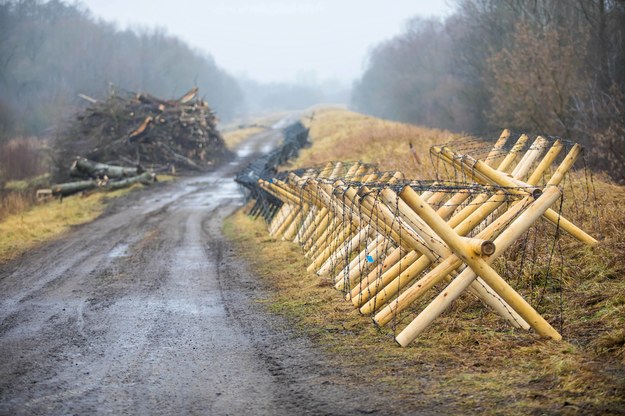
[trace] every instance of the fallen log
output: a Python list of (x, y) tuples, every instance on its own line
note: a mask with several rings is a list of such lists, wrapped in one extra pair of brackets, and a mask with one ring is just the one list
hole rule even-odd
[(145, 172), (134, 176), (112, 181), (107, 179), (95, 179), (73, 182), (58, 184), (53, 185), (50, 190), (44, 189), (38, 190), (36, 194), (41, 195), (50, 194), (53, 196), (58, 196), (62, 198), (68, 196), (78, 193), (96, 189), (100, 189), (106, 191), (111, 191), (128, 187), (136, 183), (140, 183), (145, 185), (149, 185), (153, 182), (157, 181), (156, 175), (151, 172)]
[(120, 189), (131, 186), (136, 183), (140, 183), (144, 185), (149, 185), (153, 182), (157, 181), (155, 173), (145, 172), (137, 176), (119, 180), (115, 181), (111, 181), (107, 183), (103, 187), (103, 189), (108, 190), (115, 190)]
[(94, 180), (88, 180), (84, 181), (80, 181), (60, 184), (52, 185), (51, 192), (53, 196), (58, 196), (63, 197), (93, 189), (98, 188), (98, 181)]
[(74, 177), (97, 179), (117, 179), (133, 177), (141, 174), (145, 171), (141, 166), (133, 167), (125, 167), (106, 164), (92, 161), (85, 158), (77, 158), (72, 164), (70, 168), (70, 175)]

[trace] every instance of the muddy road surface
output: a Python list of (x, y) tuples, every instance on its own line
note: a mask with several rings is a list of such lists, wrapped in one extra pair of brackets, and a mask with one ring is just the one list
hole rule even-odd
[(76, 228), (63, 238), (40, 247), (10, 263), (0, 266), (0, 414), (64, 415), (69, 414), (143, 414), (150, 415), (195, 414), (217, 415), (354, 414), (384, 412), (378, 397), (340, 380), (340, 375), (325, 362), (308, 340), (291, 330), (283, 319), (266, 313), (259, 300), (268, 297), (258, 281), (237, 258), (220, 233), (224, 218), (244, 203), (237, 185), (232, 180), (234, 174), (257, 155), (269, 151), (280, 137), (279, 129), (255, 136), (240, 148), (236, 160), (212, 173), (136, 192), (114, 203), (108, 213), (92, 223)]

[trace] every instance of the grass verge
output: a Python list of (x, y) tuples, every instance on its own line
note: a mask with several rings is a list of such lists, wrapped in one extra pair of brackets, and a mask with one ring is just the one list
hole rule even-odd
[(104, 211), (107, 201), (124, 195), (141, 186), (135, 184), (133, 187), (122, 189), (107, 193), (95, 192), (85, 196), (79, 195), (64, 198), (61, 202), (54, 200), (27, 208), (22, 212), (10, 215), (0, 220), (0, 263), (5, 262), (14, 258), (41, 243), (57, 237), (61, 235), (73, 226), (83, 224), (94, 220)]

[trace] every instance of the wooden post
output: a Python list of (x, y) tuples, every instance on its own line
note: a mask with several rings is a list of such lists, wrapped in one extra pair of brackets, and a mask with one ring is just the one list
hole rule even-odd
[(511, 171), (511, 176), (518, 179), (522, 179), (524, 178), (534, 162), (537, 160), (546, 148), (548, 144), (547, 140), (540, 136), (539, 135), (536, 139), (514, 169)]
[[(366, 263), (365, 257), (370, 254), (369, 253), (373, 252), (378, 248), (380, 244), (384, 243), (384, 240), (382, 236), (378, 235), (367, 245), (365, 249), (360, 252), (338, 275), (334, 277), (335, 287), (338, 290), (343, 290), (346, 285), (346, 280), (348, 280), (351, 273), (354, 269), (357, 269)], [(351, 285), (348, 286), (351, 288)]]
[(274, 216), (271, 222), (268, 227), (269, 234), (272, 235), (275, 230), (284, 220), (290, 211), (291, 210), (291, 206), (287, 204), (283, 204), (278, 211)]
[[(522, 191), (519, 187), (519, 181), (506, 176), (500, 172), (491, 168), (480, 161), (464, 156), (460, 162), (460, 167), (466, 171), (471, 172), (474, 178), (484, 183), (493, 183), (497, 185), (507, 187), (509, 192), (518, 194), (531, 193), (532, 185), (525, 183), (520, 183), (526, 187)], [(596, 245), (598, 241), (566, 219), (551, 209), (549, 209), (545, 212), (544, 217), (554, 224), (556, 223), (565, 231), (580, 241), (590, 245)], [(570, 169), (581, 152), (581, 146), (574, 145), (556, 171), (548, 183), (548, 185), (552, 185), (561, 181), (564, 176)], [(455, 161), (453, 152), (449, 148), (439, 149), (449, 160)]]
[(403, 247), (396, 247), (390, 254), (385, 257), (381, 264), (378, 264), (366, 277), (361, 280), (357, 286), (353, 288), (351, 292), (348, 296), (352, 301), (356, 307), (360, 308), (360, 307), (364, 301), (368, 300), (368, 296), (365, 298), (362, 293), (368, 286), (380, 279), (389, 269), (400, 261), (404, 257), (409, 253)]
[(520, 153), (529, 139), (528, 135), (522, 134), (519, 138), (513, 147), (504, 158), (504, 159), (498, 166), (497, 170), (505, 173), (505, 172), (509, 171), (511, 166), (517, 157), (518, 153)]
[(537, 185), (540, 179), (544, 173), (552, 164), (555, 160), (557, 156), (563, 148), (562, 142), (558, 139), (553, 144), (545, 156), (538, 165), (527, 181), (528, 185)]
[(371, 234), (371, 229), (368, 225), (360, 229), (360, 230), (354, 237), (345, 243), (331, 255), (329, 259), (324, 263), (318, 271), (317, 274), (321, 276), (325, 276), (331, 273), (340, 264), (344, 263), (350, 252), (354, 250), (355, 247), (361, 247), (363, 244)]

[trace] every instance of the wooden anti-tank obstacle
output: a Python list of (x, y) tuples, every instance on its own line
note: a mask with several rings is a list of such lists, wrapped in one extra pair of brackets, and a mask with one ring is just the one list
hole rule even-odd
[(374, 322), (380, 326), (387, 325), (444, 281), (447, 285), (395, 338), (400, 345), (407, 346), (439, 316), (463, 293), (469, 292), (517, 328), (532, 329), (541, 336), (559, 340), (562, 336), (490, 266), (541, 217), (580, 241), (594, 246), (596, 240), (551, 208), (561, 197), (559, 186), (581, 152), (580, 145), (574, 145), (544, 184), (540, 184), (565, 146), (560, 140), (551, 141), (538, 136), (524, 152), (530, 137), (523, 135), (505, 149), (511, 135), (506, 129), (484, 159), (480, 160), (446, 147), (433, 147), (431, 151), (440, 160), (465, 178), (463, 183), (407, 181), (401, 172), (379, 172), (375, 166), (359, 163), (329, 163), (320, 170), (309, 170), (299, 174), (292, 172), (282, 179), (259, 180), (260, 187), (284, 203), (268, 226), (272, 236), (300, 244), (311, 263), (308, 270), (333, 279), (336, 289), (344, 291), (347, 299), (365, 315), (373, 315)]

